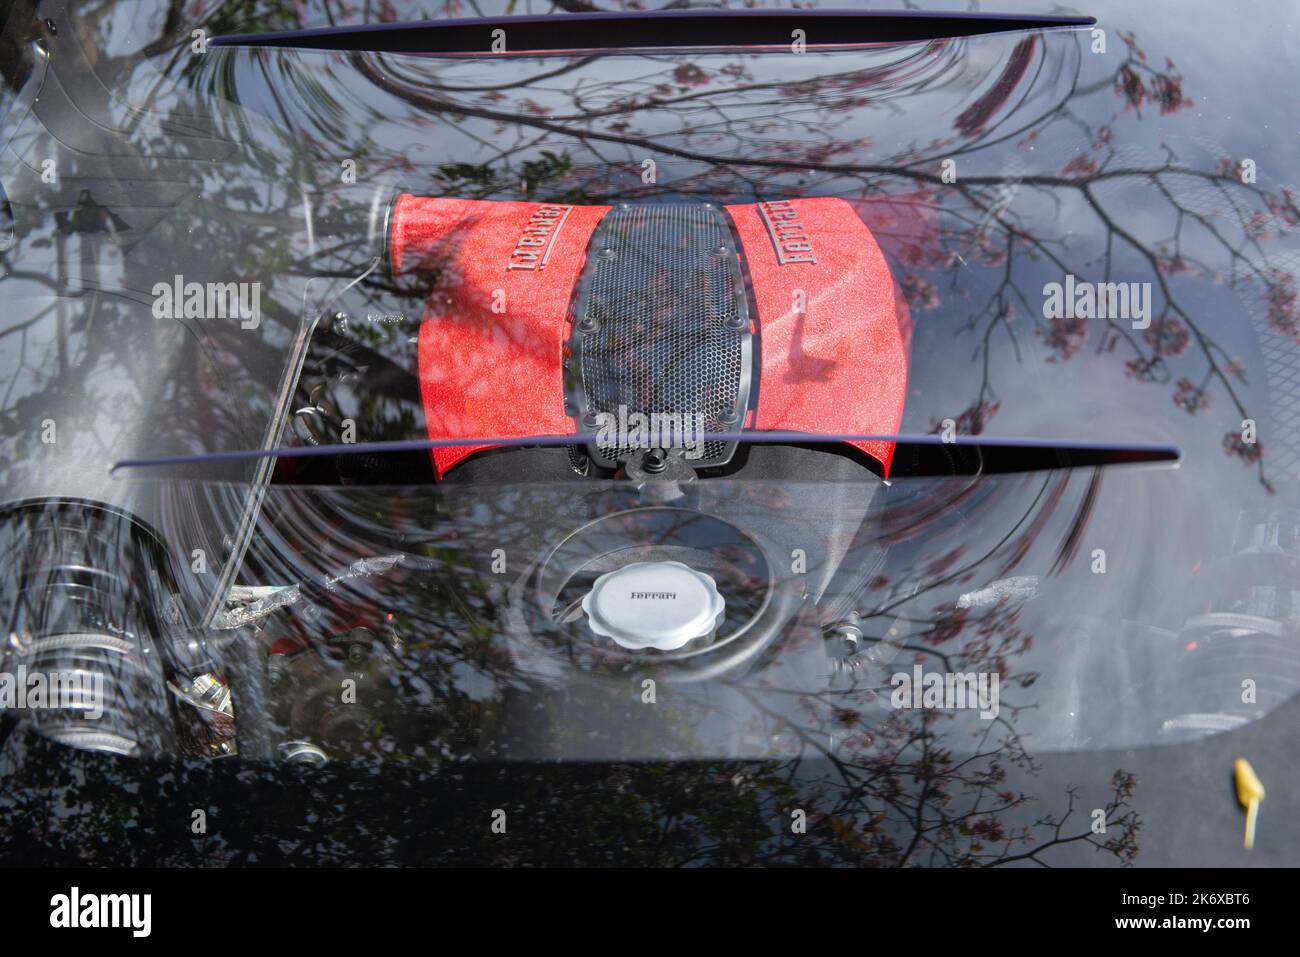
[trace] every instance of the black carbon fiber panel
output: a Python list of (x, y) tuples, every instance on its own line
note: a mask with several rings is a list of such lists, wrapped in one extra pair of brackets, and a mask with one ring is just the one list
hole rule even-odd
[[(651, 418), (651, 436), (663, 436), (653, 423), (679, 423), (699, 456), (691, 460), (696, 466), (723, 465), (734, 453), (734, 443), (706, 439), (709, 432), (737, 431), (743, 422), (750, 381), (749, 315), (738, 255), (723, 211), (709, 204), (618, 206), (605, 216), (593, 239), (579, 287), (572, 350), (575, 368), (570, 383), (570, 400), (578, 415), (586, 417), (579, 431), (597, 433), (597, 414), (625, 424), (634, 412)], [(647, 447), (632, 418), (632, 435), (619, 428), (614, 441), (598, 441), (588, 452), (599, 464), (613, 466), (619, 458)]]

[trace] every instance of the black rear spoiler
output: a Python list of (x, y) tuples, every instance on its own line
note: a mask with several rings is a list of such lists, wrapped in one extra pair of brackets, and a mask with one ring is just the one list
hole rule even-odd
[(916, 42), (999, 33), (1093, 26), (1097, 20), (1084, 16), (1035, 16), (1010, 14), (771, 9), (765, 10), (691, 10), (558, 14), (393, 23), (213, 37), (208, 45), (222, 47), (256, 47), (440, 55), (496, 55), (620, 51), (691, 48), (791, 48), (796, 41), (809, 48), (848, 47), (881, 43)]

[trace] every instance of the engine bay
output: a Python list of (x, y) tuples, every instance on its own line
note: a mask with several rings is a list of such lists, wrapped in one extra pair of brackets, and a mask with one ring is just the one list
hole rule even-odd
[[(34, 715), (38, 730), (66, 744), (119, 755), (301, 762), (652, 761), (834, 756), (868, 760), (931, 734), (956, 753), (1096, 750), (1184, 740), (1239, 728), (1295, 697), (1300, 514), (1288, 476), (1287, 338), (1295, 291), (1262, 265), (1263, 288), (1218, 282), (1240, 263), (1221, 249), (1195, 274), (1156, 227), (1141, 242), (1116, 231), (1130, 205), (1151, 201), (1153, 152), (1110, 174), (1112, 103), (1082, 146), (1067, 106), (1083, 96), (1121, 96), (1141, 56), (1107, 68), (1069, 33), (1030, 32), (818, 49), (799, 57), (730, 48), (626, 56), (653, 81), (603, 73), (615, 56), (435, 57), (393, 51), (284, 49), (269, 74), (254, 50), (220, 46), (193, 72), (215, 90), (207, 115), (136, 119), (173, 152), (142, 153), (131, 176), (118, 170), (130, 107), (79, 94), (98, 131), (54, 191), (39, 179), (42, 153), (76, 124), (33, 96), (19, 105), (52, 127), (14, 146), (15, 284), (56, 275), (57, 292), (19, 285), (12, 302), (82, 343), (36, 367), (37, 395), (57, 368), (65, 440), (27, 473), (9, 461), (12, 507), (0, 516), (13, 662), (103, 675), (106, 722), (75, 707)], [(1208, 144), (1180, 142), (1189, 163), (1160, 180), (1179, 229), (1208, 207), (1201, 181), (1239, 197), (1243, 235), (1293, 227), (1293, 197), (1247, 190)], [(1050, 315), (1051, 291), (1123, 284), (1154, 269), (1166, 312), (1117, 316)], [(550, 69), (598, 93), (599, 108), (577, 112)], [(1264, 430), (1270, 458), (1239, 435), (1246, 422)], [(993, 132), (1028, 109), (1023, 138)], [(72, 50), (63, 76), (94, 75)], [(493, 151), (504, 128), (519, 145)]]

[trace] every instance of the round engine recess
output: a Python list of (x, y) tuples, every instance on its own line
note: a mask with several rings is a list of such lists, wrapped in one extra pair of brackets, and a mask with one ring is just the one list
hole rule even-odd
[(588, 672), (617, 672), (654, 665), (672, 672), (673, 677), (690, 680), (710, 677), (750, 659), (769, 642), (800, 601), (794, 582), (778, 583), (771, 564), (759, 542), (728, 522), (689, 508), (659, 506), (638, 508), (606, 516), (577, 529), (545, 556), (516, 600), (523, 632), (548, 652)]

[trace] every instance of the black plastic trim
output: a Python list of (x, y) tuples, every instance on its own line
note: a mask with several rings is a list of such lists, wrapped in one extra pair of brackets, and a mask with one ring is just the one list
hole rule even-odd
[[(807, 48), (899, 42), (915, 42), (999, 33), (1092, 26), (1094, 17), (964, 13), (773, 9), (724, 11), (703, 10), (591, 13), (442, 20), (325, 28), (214, 37), (209, 42), (213, 47), (259, 47), (440, 55), (497, 55), (689, 48), (773, 47), (789, 52), (794, 29), (804, 30)], [(504, 41), (504, 49), (493, 50), (496, 40)]]

